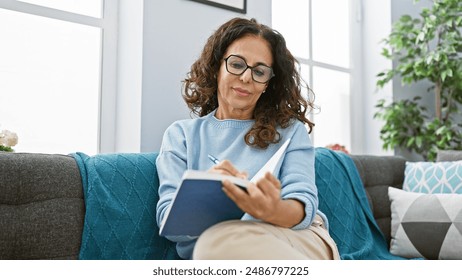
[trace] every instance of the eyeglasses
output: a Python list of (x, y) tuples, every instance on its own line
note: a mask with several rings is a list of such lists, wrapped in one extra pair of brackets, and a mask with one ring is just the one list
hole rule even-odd
[(226, 69), (230, 74), (237, 75), (242, 75), (247, 69), (251, 68), (251, 74), (252, 78), (255, 82), (262, 83), (267, 83), (274, 75), (272, 68), (265, 65), (260, 64), (252, 67), (247, 64), (243, 58), (236, 55), (231, 55), (224, 59), (226, 63)]

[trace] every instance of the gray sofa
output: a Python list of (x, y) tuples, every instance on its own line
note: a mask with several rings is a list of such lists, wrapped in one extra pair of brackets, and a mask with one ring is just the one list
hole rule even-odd
[[(76, 161), (72, 156), (30, 153), (12, 153), (0, 152), (0, 259), (78, 259), (84, 223), (85, 211), (84, 194), (82, 188), (82, 181)], [(404, 178), (405, 159), (398, 156), (351, 155), (365, 187), (374, 216), (388, 243), (390, 242), (390, 203), (388, 199), (387, 189), (390, 185), (401, 189)]]

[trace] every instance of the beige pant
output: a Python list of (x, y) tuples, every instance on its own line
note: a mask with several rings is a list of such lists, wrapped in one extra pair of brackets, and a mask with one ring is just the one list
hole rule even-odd
[(266, 259), (287, 260), (307, 259), (318, 260), (324, 260), (339, 259), (339, 254), (335, 243), (329, 235), (328, 231), (323, 227), (319, 216), (316, 216), (315, 220), (311, 226), (307, 229), (301, 230), (294, 230), (280, 227), (265, 223), (248, 221), (233, 220), (220, 223), (206, 230), (199, 238), (195, 246), (193, 254), (193, 259), (214, 260), (232, 260), (245, 259), (262, 260)]

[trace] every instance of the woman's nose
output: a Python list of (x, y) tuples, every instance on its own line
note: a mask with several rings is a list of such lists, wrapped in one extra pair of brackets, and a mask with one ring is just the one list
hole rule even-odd
[(240, 80), (241, 80), (246, 83), (249, 83), (252, 79), (252, 69), (248, 68), (240, 75)]

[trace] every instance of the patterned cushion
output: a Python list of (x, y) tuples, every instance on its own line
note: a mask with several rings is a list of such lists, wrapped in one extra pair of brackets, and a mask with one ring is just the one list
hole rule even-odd
[(462, 259), (462, 195), (458, 194), (428, 194), (408, 192), (394, 188), (389, 187), (389, 195), (391, 203), (392, 221), (390, 252), (397, 255), (409, 258), (423, 257), (427, 259)]
[(403, 185), (403, 190), (408, 191), (422, 193), (455, 193), (462, 194), (462, 161), (455, 161), (453, 162), (406, 162), (405, 173), (405, 179)]

